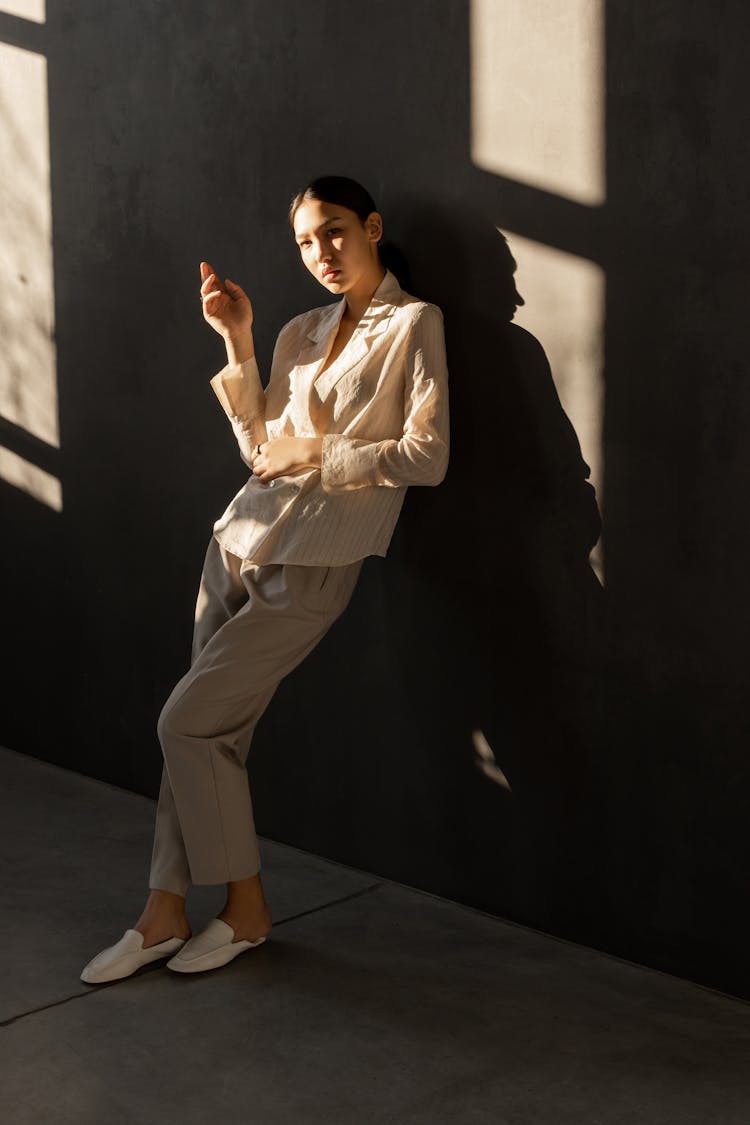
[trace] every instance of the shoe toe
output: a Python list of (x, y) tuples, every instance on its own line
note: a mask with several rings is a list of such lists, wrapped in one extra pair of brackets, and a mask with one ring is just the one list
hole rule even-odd
[(142, 949), (143, 935), (132, 929), (128, 929), (119, 940), (96, 955), (84, 968), (81, 974), (81, 979), (88, 983), (101, 983), (118, 977), (122, 968)]
[(101, 951), (85, 966), (80, 975), (80, 979), (86, 983), (104, 983), (122, 978), (130, 975), (143, 965), (176, 952), (185, 944), (185, 939), (177, 938), (170, 938), (156, 945), (143, 948), (143, 934), (134, 929), (127, 929), (119, 941)]

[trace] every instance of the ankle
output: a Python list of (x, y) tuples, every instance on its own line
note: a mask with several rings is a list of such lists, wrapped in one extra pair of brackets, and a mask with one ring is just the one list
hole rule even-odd
[(151, 903), (167, 904), (171, 905), (180, 910), (184, 910), (186, 899), (184, 895), (156, 888), (149, 888), (149, 894), (147, 900), (147, 905)]
[(179, 922), (186, 920), (185, 899), (181, 896), (173, 895), (167, 892), (156, 892), (152, 891), (147, 900), (141, 913), (140, 920), (148, 922), (168, 920)]
[(268, 934), (272, 929), (273, 921), (267, 906), (261, 909), (250, 910), (246, 909), (240, 910), (226, 906), (218, 913), (218, 918), (227, 923), (235, 932), (235, 940), (245, 939), (250, 940), (256, 940), (260, 937)]
[(247, 915), (268, 913), (268, 909), (259, 875), (246, 879), (227, 883), (227, 893), (224, 910), (236, 912)]

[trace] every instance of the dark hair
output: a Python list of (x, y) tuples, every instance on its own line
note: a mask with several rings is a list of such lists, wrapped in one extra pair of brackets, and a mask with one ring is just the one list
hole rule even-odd
[[(293, 196), (289, 208), (288, 216), (290, 226), (293, 232), (295, 214), (300, 205), (307, 200), (315, 200), (344, 207), (356, 213), (363, 223), (371, 213), (379, 211), (370, 193), (358, 182), (346, 176), (329, 175), (315, 178)], [(383, 267), (392, 271), (402, 287), (408, 288), (410, 282), (408, 261), (398, 247), (390, 241), (382, 240), (378, 245), (379, 259)]]

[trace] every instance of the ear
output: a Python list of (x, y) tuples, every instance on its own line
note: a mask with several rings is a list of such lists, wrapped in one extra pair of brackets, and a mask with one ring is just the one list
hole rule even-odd
[(383, 227), (382, 216), (377, 212), (372, 212), (368, 217), (366, 223), (366, 228), (369, 236), (376, 241), (381, 240), (383, 233)]

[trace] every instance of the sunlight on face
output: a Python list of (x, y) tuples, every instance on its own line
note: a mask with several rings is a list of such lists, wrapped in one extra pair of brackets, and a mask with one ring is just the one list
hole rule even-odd
[(312, 275), (331, 292), (341, 292), (351, 287), (372, 264), (374, 240), (355, 212), (343, 206), (315, 200), (307, 200), (297, 210), (294, 220), (295, 239), (303, 262)]

